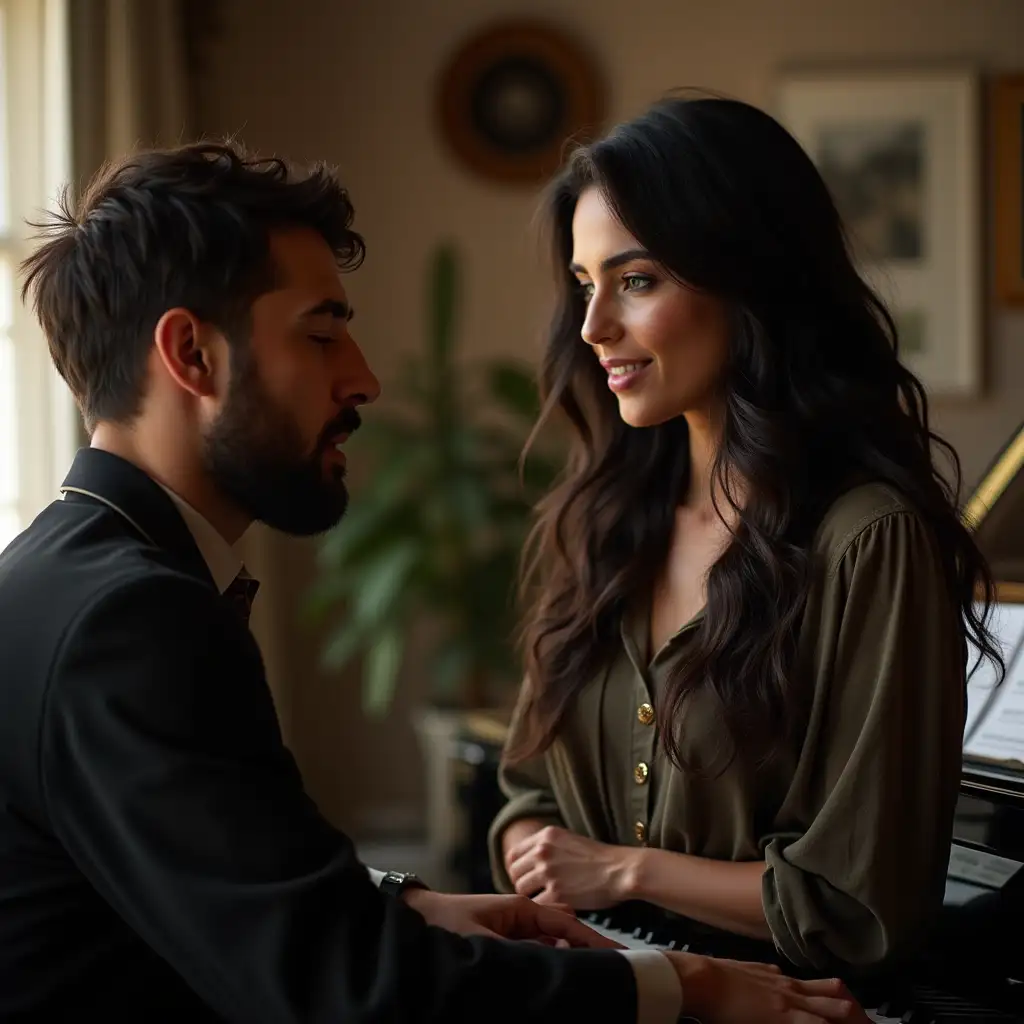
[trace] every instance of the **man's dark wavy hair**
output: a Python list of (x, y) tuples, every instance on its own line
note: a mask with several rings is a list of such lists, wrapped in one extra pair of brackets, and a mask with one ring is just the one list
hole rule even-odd
[(175, 148), (140, 152), (104, 166), (76, 200), (66, 186), (54, 214), (36, 226), (41, 244), (21, 266), (25, 275), (22, 297), (32, 303), (46, 335), (52, 360), (74, 395), (90, 432), (100, 420), (128, 422), (138, 414), (143, 396), (146, 364), (155, 325), (166, 310), (180, 306), (225, 331), (234, 344), (246, 337), (252, 303), (274, 284), (274, 270), (269, 252), (270, 235), (274, 230), (304, 227), (319, 232), (334, 253), (341, 269), (355, 269), (365, 255), (362, 237), (352, 229), (353, 208), (345, 189), (322, 163), (300, 170), (277, 158), (257, 159), (236, 142), (197, 142)]

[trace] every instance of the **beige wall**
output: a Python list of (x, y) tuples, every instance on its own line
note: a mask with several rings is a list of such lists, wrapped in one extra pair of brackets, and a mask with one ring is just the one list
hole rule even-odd
[[(631, 115), (669, 87), (698, 84), (770, 107), (777, 70), (785, 64), (833, 62), (860, 65), (967, 60), (983, 71), (1024, 70), (1024, 4), (1019, 0), (687, 0), (651, 0), (639, 5), (597, 0), (222, 0), (222, 35), (212, 42), (200, 87), (200, 129), (208, 133), (237, 132), (251, 146), (301, 159), (322, 158), (340, 165), (355, 199), (359, 226), (369, 239), (369, 259), (348, 285), (358, 311), (357, 336), (385, 381), (399, 354), (421, 344), (425, 255), (443, 236), (456, 239), (467, 257), (468, 292), (463, 317), (463, 344), (474, 351), (533, 354), (545, 304), (544, 276), (530, 224), (535, 199), (529, 192), (497, 189), (468, 177), (443, 151), (432, 125), (432, 89), (445, 58), (463, 34), (497, 15), (540, 13), (570, 29), (593, 53), (607, 76), (612, 120)], [(313, 637), (296, 624), (293, 609), (310, 570), (309, 543), (275, 541), (262, 570), (272, 577), (263, 618), (275, 627), (269, 655), (284, 726), (312, 793), (330, 817), (353, 829), (369, 827), (388, 810), (415, 812), (421, 793), (412, 735), (401, 713), (383, 725), (364, 722), (352, 682), (325, 677), (317, 671)], [(992, 311), (988, 325), (990, 386), (985, 398), (969, 404), (939, 406), (934, 418), (961, 451), (968, 479), (976, 479), (989, 455), (1024, 415), (1024, 315)]]

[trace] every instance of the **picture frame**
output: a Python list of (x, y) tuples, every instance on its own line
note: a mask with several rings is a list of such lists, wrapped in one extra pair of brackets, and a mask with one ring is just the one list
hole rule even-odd
[(989, 88), (989, 116), (992, 152), (991, 162), (993, 207), (994, 279), (996, 301), (1007, 306), (1024, 306), (1024, 152), (1024, 74), (999, 76), (993, 79)]
[(789, 71), (780, 78), (777, 115), (818, 166), (842, 215), (859, 270), (885, 301), (896, 322), (901, 361), (919, 377), (931, 397), (974, 399), (982, 389), (981, 224), (979, 78), (970, 68), (868, 71)]

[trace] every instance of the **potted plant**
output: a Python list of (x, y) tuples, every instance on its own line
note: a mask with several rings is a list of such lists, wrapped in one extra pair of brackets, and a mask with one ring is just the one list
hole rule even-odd
[(443, 847), (452, 827), (448, 748), (461, 711), (505, 705), (520, 676), (514, 636), (516, 625), (515, 579), (536, 500), (551, 487), (560, 463), (550, 447), (535, 450), (523, 461), (522, 448), (538, 414), (538, 398), (529, 370), (513, 362), (498, 359), (481, 365), (457, 358), (456, 325), (460, 283), (456, 251), (445, 243), (434, 252), (430, 267), (428, 344), (422, 356), (406, 361), (396, 385), (385, 387), (390, 410), (372, 409), (350, 444), (362, 448), (369, 473), (345, 517), (321, 542), (310, 608), (331, 623), (322, 652), (324, 664), (337, 671), (361, 655), (363, 707), (368, 715), (382, 715), (389, 709), (414, 629), (426, 638), (426, 650), (414, 652), (427, 681), (427, 702), (414, 719), (427, 758), (430, 831), (434, 847)]

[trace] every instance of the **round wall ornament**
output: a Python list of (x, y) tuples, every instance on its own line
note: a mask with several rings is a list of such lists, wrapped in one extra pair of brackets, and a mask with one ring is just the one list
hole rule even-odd
[(466, 40), (452, 56), (440, 79), (437, 101), (442, 136), (461, 163), (484, 178), (505, 183), (534, 184), (547, 179), (558, 169), (570, 148), (566, 143), (591, 139), (600, 128), (604, 114), (604, 99), (599, 74), (585, 53), (559, 30), (538, 21), (514, 21), (491, 25)]

